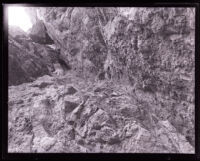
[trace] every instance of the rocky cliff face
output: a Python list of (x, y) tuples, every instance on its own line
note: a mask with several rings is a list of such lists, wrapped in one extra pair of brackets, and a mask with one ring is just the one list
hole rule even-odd
[[(34, 25), (28, 34), (21, 33), (19, 37), (10, 33), (9, 42), (9, 85), (18, 85), (9, 88), (9, 136), (9, 151), (14, 152), (111, 152), (194, 153), (194, 46), (194, 9), (190, 8), (102, 8), (86, 7), (82, 8), (74, 7), (52, 7), (44, 8), (40, 7), (30, 13), (33, 18)], [(32, 81), (31, 83), (23, 83)]]

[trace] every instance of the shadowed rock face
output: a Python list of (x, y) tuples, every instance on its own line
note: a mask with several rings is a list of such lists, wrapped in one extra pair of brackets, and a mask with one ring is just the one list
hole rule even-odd
[[(82, 72), (88, 72), (92, 74), (93, 70), (88, 70), (86, 69), (88, 65), (83, 63), (86, 61), (92, 64), (91, 68), (95, 69), (96, 73), (101, 72), (108, 69), (108, 66), (112, 71), (112, 76), (116, 79), (126, 79), (130, 81), (137, 75), (137, 77), (142, 74), (139, 69), (139, 73), (133, 71), (143, 67), (142, 71), (148, 70), (148, 73), (155, 75), (162, 70), (174, 71), (178, 60), (177, 50), (181, 48), (185, 60), (189, 52), (193, 52), (194, 40), (188, 43), (181, 41), (189, 39), (190, 36), (194, 37), (194, 20), (192, 17), (193, 13), (193, 9), (173, 8), (92, 8), (79, 8), (67, 7), (65, 8), (43, 8), (37, 9), (41, 16), (47, 29), (48, 34), (61, 49), (61, 55), (70, 62), (73, 69)], [(143, 62), (143, 65), (139, 66), (137, 62)], [(192, 56), (188, 59), (191, 61), (195, 58)], [(183, 67), (188, 68), (191, 68), (187, 65)], [(180, 11), (184, 10), (184, 15)]]
[(39, 43), (42, 44), (53, 44), (54, 42), (49, 36), (47, 33), (46, 28), (42, 21), (38, 20), (33, 26), (30, 30), (29, 35), (33, 42)]
[(9, 68), (8, 66), (9, 72), (9, 85), (18, 85), (25, 82), (29, 82), (39, 77), (47, 74), (51, 74), (52, 71), (54, 71), (54, 66), (52, 65), (58, 61), (58, 55), (57, 51), (53, 50), (47, 46), (46, 46), (39, 44), (33, 43), (33, 42), (28, 36), (28, 35), (23, 32), (19, 29), (16, 30), (16, 28), (11, 28), (9, 35), (9, 44), (8, 48), (9, 52), (9, 64), (8, 62)]
[[(36, 19), (35, 23), (29, 35), (20, 34), (16, 36), (10, 35), (9, 40), (9, 85), (19, 85), (9, 87), (9, 152), (116, 152), (147, 153), (194, 153), (194, 51), (194, 9), (190, 8), (129, 8), (57, 7), (51, 7), (45, 8), (41, 7), (37, 9), (41, 20)], [(49, 43), (54, 43), (52, 47), (48, 46)]]

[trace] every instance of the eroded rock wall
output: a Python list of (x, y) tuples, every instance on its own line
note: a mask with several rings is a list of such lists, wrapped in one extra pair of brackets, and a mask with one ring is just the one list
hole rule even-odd
[[(194, 8), (123, 8), (63, 7), (37, 8), (38, 18), (34, 21), (43, 23), (46, 32), (53, 42), (54, 50), (39, 42), (26, 44), (21, 38), (11, 38), (18, 46), (10, 44), (10, 78), (19, 78), (19, 82), (13, 85), (20, 84), (31, 77), (36, 77), (52, 73), (48, 71), (62, 62), (68, 66), (70, 70), (63, 78), (46, 76), (40, 78), (34, 82), (10, 88), (10, 92), (19, 90), (18, 97), (11, 95), (9, 105), (10, 129), (10, 152), (23, 152), (28, 145), (30, 152), (152, 152), (181, 153), (194, 153), (194, 133), (194, 77), (195, 41)], [(28, 65), (21, 65), (25, 58), (26, 53), (24, 47), (30, 45), (36, 48), (34, 54), (28, 51), (27, 59)], [(12, 107), (16, 104), (21, 109), (17, 114), (18, 118), (12, 117), (17, 110)], [(27, 92), (30, 98), (23, 98), (21, 91)], [(26, 134), (30, 144), (23, 140), (21, 136)], [(24, 124), (23, 119), (31, 119), (30, 124)], [(28, 113), (29, 107), (34, 107), (32, 111)], [(35, 62), (37, 67), (31, 68)], [(55, 55), (55, 59), (49, 56)], [(96, 77), (95, 81), (90, 79)], [(20, 146), (17, 141), (21, 142)], [(17, 52), (22, 50), (25, 52)]]
[[(194, 13), (194, 9), (190, 8), (113, 8), (73, 7), (53, 7), (43, 8), (38, 9), (38, 13), (43, 20), (47, 28), (49, 34), (57, 45), (61, 48), (61, 52), (64, 58), (62, 59), (67, 59), (75, 70), (83, 70), (89, 66), (99, 72), (103, 70), (106, 72), (108, 66), (114, 66), (110, 67), (113, 72), (112, 77), (121, 77), (119, 73), (125, 73), (125, 79), (131, 79), (136, 74), (130, 69), (135, 68), (133, 64), (141, 64), (141, 68), (145, 68), (148, 72), (154, 70), (163, 70), (161, 69), (172, 71), (176, 68), (179, 60), (178, 50), (185, 52), (193, 52), (194, 40)], [(186, 59), (187, 55), (191, 56), (190, 57), (188, 62), (190, 65), (185, 64), (186, 67), (191, 69), (192, 62), (195, 54), (181, 54), (182, 59)], [(109, 60), (112, 56), (112, 64)], [(86, 65), (83, 64), (85, 60)], [(81, 63), (80, 67), (77, 66)], [(141, 71), (138, 70), (142, 74)]]

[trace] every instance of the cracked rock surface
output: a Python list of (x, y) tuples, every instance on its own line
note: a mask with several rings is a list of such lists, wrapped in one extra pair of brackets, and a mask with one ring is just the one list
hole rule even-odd
[[(179, 133), (169, 120), (160, 118), (149, 110), (153, 110), (152, 106), (164, 111), (161, 107), (154, 102), (152, 97), (151, 103), (146, 99), (139, 97), (135, 97), (131, 86), (127, 85), (114, 84), (110, 81), (97, 82), (91, 81), (86, 81), (80, 78), (75, 78), (71, 73), (64, 77), (56, 78), (46, 75), (31, 83), (25, 83), (20, 86), (9, 86), (9, 152), (123, 152), (127, 153), (132, 152), (136, 153), (140, 152), (149, 153), (194, 153), (194, 148), (189, 142), (183, 134)], [(40, 80), (44, 83), (48, 83), (48, 87), (44, 88), (40, 88)], [(76, 92), (68, 92), (71, 88), (76, 88)], [(64, 84), (60, 82), (56, 79), (63, 80)], [(102, 89), (97, 91), (97, 89)]]
[(194, 102), (194, 93), (195, 81), (194, 76), (195, 66), (195, 56), (194, 52), (195, 46), (195, 22), (194, 16), (195, 10), (191, 8), (132, 8), (126, 7), (120, 8), (108, 7), (36, 7), (30, 8), (29, 13), (32, 18), (33, 26), (29, 33), (25, 33), (18, 28), (9, 28), (9, 62), (8, 131), (8, 152), (54, 153), (72, 153), (81, 152), (94, 153), (99, 152), (106, 153), (110, 152), (119, 153), (195, 153)]

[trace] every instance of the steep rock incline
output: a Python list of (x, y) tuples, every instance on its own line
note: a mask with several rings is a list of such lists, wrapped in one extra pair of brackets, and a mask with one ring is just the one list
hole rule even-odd
[(18, 29), (10, 27), (9, 32), (9, 44), (8, 48), (9, 52), (9, 62), (8, 66), (9, 72), (9, 85), (18, 85), (25, 82), (29, 82), (34, 80), (39, 77), (47, 74), (51, 74), (55, 69), (54, 68), (54, 64), (58, 63), (58, 61), (59, 53), (53, 49), (48, 46), (46, 46), (36, 43), (33, 42), (30, 37), (18, 28)]
[(139, 97), (134, 96), (132, 92), (132, 87), (127, 85), (113, 84), (113, 82), (104, 81), (102, 82), (86, 81), (83, 79), (76, 77), (72, 74), (69, 74), (64, 77), (59, 77), (55, 78), (50, 76), (45, 76), (41, 77), (32, 83), (25, 83), (21, 85), (9, 87), (9, 144), (8, 151), (11, 152), (84, 152), (113, 152), (136, 153), (194, 153), (194, 149), (183, 135), (178, 132), (170, 123), (168, 120), (160, 120), (155, 115), (151, 115), (150, 107), (155, 105), (147, 99), (141, 102)]

